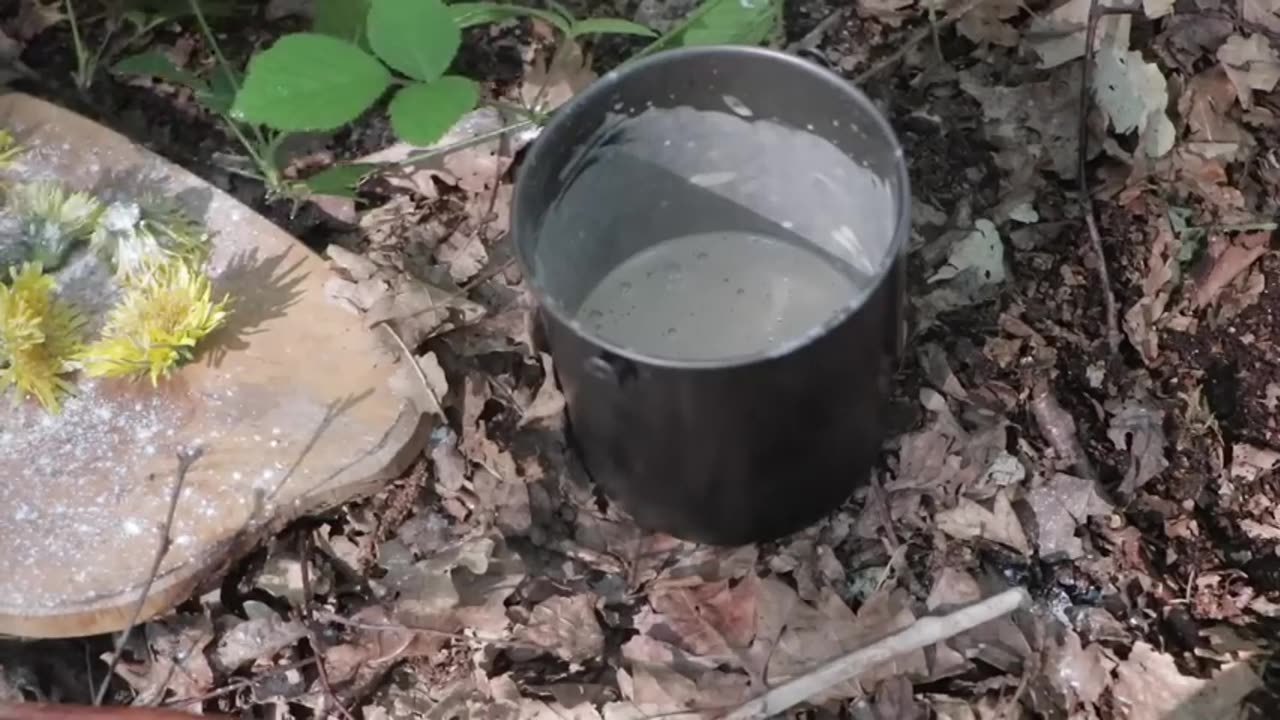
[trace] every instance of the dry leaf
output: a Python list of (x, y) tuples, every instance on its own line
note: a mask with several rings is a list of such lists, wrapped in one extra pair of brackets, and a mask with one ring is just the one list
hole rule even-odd
[(558, 387), (552, 358), (547, 352), (539, 353), (544, 373), (543, 381), (531, 403), (523, 410), (518, 425), (523, 426), (551, 420), (554, 427), (560, 419), (565, 408), (565, 399)]
[(1228, 241), (1224, 238), (1218, 238), (1216, 242), (1212, 243), (1210, 253), (1215, 256), (1213, 266), (1203, 280), (1197, 284), (1193, 300), (1194, 307), (1203, 307), (1211, 303), (1227, 285), (1233, 281), (1267, 251), (1270, 237), (1270, 232), (1241, 233)]
[(516, 630), (515, 637), (520, 640), (544, 648), (570, 663), (582, 664), (603, 654), (605, 638), (595, 615), (596, 596), (589, 593), (580, 593), (569, 597), (552, 597), (535, 606), (527, 623)]
[[(1083, 57), (1086, 38), (1087, 22), (1091, 0), (1067, 0), (1051, 11), (1033, 18), (1027, 33), (1027, 44), (1040, 58), (1039, 67), (1052, 68)], [(1128, 48), (1131, 19), (1128, 14), (1110, 14), (1098, 20), (1095, 50), (1104, 43), (1114, 47)]]
[(296, 620), (285, 620), (274, 614), (264, 617), (258, 617), (240, 622), (221, 636), (211, 657), (214, 668), (221, 672), (228, 673), (258, 659), (270, 657), (306, 636), (306, 628)]
[(964, 540), (982, 538), (1005, 545), (1026, 555), (1030, 554), (1029, 543), (1005, 490), (996, 493), (993, 510), (989, 510), (968, 498), (961, 497), (956, 507), (940, 512), (934, 517), (939, 530), (955, 538)]
[[(205, 649), (214, 637), (213, 623), (207, 615), (181, 615), (149, 622), (143, 627), (147, 650), (140, 655), (145, 659), (133, 663), (125, 655), (116, 666), (116, 673), (128, 683), (135, 693), (134, 703), (145, 705), (155, 705), (165, 700), (168, 692), (179, 698), (201, 697), (214, 687), (214, 673), (205, 655)], [(109, 661), (111, 654), (105, 653), (102, 660)]]
[(1148, 157), (1161, 157), (1172, 149), (1177, 133), (1165, 110), (1168, 103), (1167, 83), (1157, 64), (1146, 62), (1139, 51), (1124, 51), (1110, 46), (1098, 49), (1095, 57), (1096, 75), (1092, 84), (1093, 92), (1099, 106), (1107, 116), (1114, 131), (1119, 134), (1137, 131), (1142, 139), (1142, 148)]
[(1046, 439), (1064, 465), (1077, 470), (1079, 474), (1088, 477), (1095, 477), (1091, 464), (1080, 443), (1074, 419), (1061, 405), (1045, 380), (1036, 383), (1032, 390), (1029, 406), (1041, 435)]
[(1155, 235), (1151, 242), (1147, 262), (1147, 271), (1143, 283), (1143, 296), (1125, 313), (1123, 326), (1127, 336), (1147, 364), (1155, 362), (1159, 352), (1159, 340), (1157, 323), (1164, 313), (1174, 288), (1175, 270), (1177, 266), (1178, 245), (1167, 217), (1164, 213), (1152, 212)]
[(1064, 700), (1060, 707), (1075, 707), (1079, 703), (1090, 705), (1098, 702), (1104, 691), (1111, 685), (1111, 672), (1115, 664), (1096, 643), (1083, 648), (1079, 635), (1067, 628), (1060, 643), (1050, 644), (1046, 652), (1046, 670), (1045, 675)]
[(1237, 159), (1254, 144), (1251, 136), (1239, 123), (1228, 115), (1237, 100), (1236, 88), (1222, 67), (1214, 67), (1197, 74), (1189, 80), (1178, 104), (1179, 113), (1186, 120), (1190, 134), (1184, 143), (1192, 143), (1192, 149), (1202, 156), (1209, 157), (1205, 144), (1211, 143), (1216, 146), (1224, 144), (1235, 145), (1232, 149), (1224, 153), (1219, 150), (1216, 156), (1228, 161)]
[(1039, 556), (1049, 561), (1064, 556), (1071, 559), (1083, 556), (1083, 543), (1075, 535), (1076, 528), (1090, 517), (1107, 514), (1113, 507), (1098, 494), (1094, 481), (1059, 473), (1050, 480), (1027, 493), (1027, 501), (1035, 516), (1037, 527), (1037, 547)]
[(456, 283), (463, 284), (482, 270), (488, 261), (488, 253), (483, 243), (475, 236), (459, 232), (455, 232), (435, 250), (438, 261), (448, 266), (450, 277)]
[(912, 11), (916, 0), (864, 0), (857, 5), (858, 13), (863, 17), (869, 17), (894, 27), (900, 26)]
[(1164, 411), (1140, 393), (1118, 405), (1115, 401), (1108, 403), (1108, 408), (1113, 414), (1107, 433), (1117, 450), (1129, 452), (1130, 462), (1118, 491), (1122, 497), (1131, 497), (1148, 482), (1162, 472), (1169, 464), (1165, 456), (1166, 437), (1163, 429)]
[(1280, 33), (1280, 0), (1240, 0), (1239, 6), (1243, 21), (1263, 26), (1272, 33)]
[(402, 358), (396, 370), (390, 379), (389, 384), (393, 392), (400, 396), (411, 400), (423, 414), (442, 412), (443, 408), (437, 406), (437, 400), (442, 402), (449, 392), (449, 384), (437, 357), (434, 352), (428, 352), (422, 355), (416, 356), (415, 361), (426, 377), (432, 396), (427, 396), (420, 376), (407, 361)]
[(756, 636), (756, 605), (760, 584), (753, 575), (731, 587), (727, 580), (685, 588), (656, 588), (649, 596), (650, 607), (642, 610), (635, 622), (637, 629), (652, 637), (672, 644), (698, 657), (736, 666), (743, 666), (742, 654)]
[(1120, 662), (1116, 669), (1116, 680), (1112, 690), (1116, 703), (1127, 710), (1127, 720), (1202, 720), (1209, 717), (1218, 720), (1231, 720), (1247, 716), (1241, 703), (1245, 696), (1261, 686), (1261, 682), (1246, 663), (1229, 664), (1208, 680), (1185, 676), (1178, 670), (1174, 658), (1158, 651), (1144, 642), (1135, 642), (1127, 660)]
[(1217, 51), (1217, 56), (1236, 90), (1242, 106), (1247, 109), (1252, 107), (1252, 91), (1270, 92), (1280, 80), (1280, 57), (1272, 47), (1264, 35), (1256, 34), (1246, 38), (1237, 34), (1230, 37)]
[(544, 112), (559, 107), (595, 81), (598, 77), (590, 67), (590, 62), (577, 43), (570, 41), (565, 43), (547, 60), (545, 47), (526, 70), (519, 92), (525, 107)]
[(958, 74), (961, 88), (980, 102), (983, 110), (985, 136), (1002, 151), (997, 157), (997, 164), (1010, 171), (1020, 168), (1046, 167), (1064, 179), (1074, 178), (1077, 171), (1076, 149), (1079, 126), (1072, 110), (1078, 103), (1081, 74), (1076, 64), (1055, 71), (1044, 81), (1023, 83), (1012, 86), (990, 86), (974, 71), (965, 71)]
[(1016, 0), (990, 0), (979, 4), (961, 17), (956, 29), (965, 37), (976, 43), (986, 42), (1007, 47), (1016, 47), (1021, 39), (1020, 32), (1006, 21), (1018, 15), (1021, 10), (1021, 4)]
[[(1024, 634), (1010, 617), (1004, 616), (935, 645), (935, 659), (941, 658), (946, 650), (955, 650), (959, 659), (948, 662), (947, 666), (935, 667), (931, 678), (961, 672), (967, 665), (963, 658), (976, 659), (1008, 672), (1015, 672), (1032, 654), (1032, 650)], [(926, 601), (926, 606), (932, 614), (949, 612), (982, 600), (986, 596), (973, 574), (948, 566), (940, 571)]]

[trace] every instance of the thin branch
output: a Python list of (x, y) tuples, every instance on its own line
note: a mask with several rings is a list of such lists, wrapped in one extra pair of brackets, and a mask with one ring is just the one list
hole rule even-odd
[(145, 582), (126, 628), (117, 638), (105, 676), (94, 697), (94, 705), (98, 707), (102, 704), (123, 651), (144, 610), (148, 596), (165, 558), (172, 545), (171, 533), (178, 504), (190, 467), (202, 456), (202, 450), (197, 447), (181, 450), (177, 454), (178, 466), (165, 521), (161, 527), (161, 539)]
[(1081, 208), (1089, 235), (1092, 250), (1096, 258), (1098, 270), (1098, 277), (1103, 295), (1108, 347), (1111, 359), (1118, 355), (1121, 337), (1119, 326), (1117, 304), (1103, 247), (1102, 239), (1097, 225), (1087, 173), (1088, 150), (1088, 120), (1091, 79), (1095, 53), (1094, 46), (1099, 19), (1104, 15), (1115, 14), (1124, 14), (1134, 11), (1128, 7), (1105, 8), (1099, 6), (1099, 0), (1090, 0), (1083, 60), (1079, 108), (1077, 167)]
[(928, 27), (921, 29), (900, 44), (896, 50), (854, 78), (853, 83), (860, 86), (864, 84), (871, 78), (887, 69), (901, 60), (917, 45), (929, 38), (936, 37), (938, 33), (956, 23), (985, 0), (969, 0), (963, 6), (943, 19), (936, 22), (930, 22)]
[(303, 606), (299, 613), (300, 621), (306, 630), (308, 642), (315, 657), (318, 677), (326, 697), (337, 709), (339, 714), (346, 720), (355, 720), (333, 690), (323, 658), (324, 651), (312, 624), (312, 603), (313, 595), (309, 569), (312, 545), (312, 536), (310, 532), (305, 532), (300, 535), (301, 551), (301, 579), (303, 591)]
[(884, 639), (825, 663), (813, 671), (785, 683), (740, 706), (721, 720), (756, 720), (775, 716), (820, 694), (838, 684), (854, 678), (874, 667), (906, 653), (933, 645), (1009, 613), (1029, 602), (1027, 592), (1021, 588), (1014, 588), (946, 615), (921, 618), (907, 628)]

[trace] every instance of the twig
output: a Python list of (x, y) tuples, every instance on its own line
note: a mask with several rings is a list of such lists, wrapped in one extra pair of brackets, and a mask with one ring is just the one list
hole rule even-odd
[(126, 628), (117, 638), (105, 676), (94, 697), (94, 705), (98, 707), (102, 704), (123, 651), (142, 614), (151, 588), (158, 575), (160, 567), (172, 544), (171, 532), (178, 504), (187, 475), (191, 467), (202, 456), (202, 450), (198, 447), (180, 450), (177, 454), (178, 465), (166, 517), (161, 529), (161, 539), (145, 582)]
[(227, 685), (198, 696), (175, 699), (161, 703), (161, 707), (181, 707), (200, 703), (227, 695), (241, 689), (252, 687), (261, 683), (266, 679), (287, 673), (291, 671), (307, 667), (317, 662), (317, 658), (313, 657), (283, 666), (262, 671), (258, 676), (252, 679), (242, 678), (233, 680)]
[(1119, 350), (1121, 335), (1119, 328), (1117, 305), (1100, 234), (1097, 226), (1088, 179), (1087, 167), (1088, 153), (1088, 127), (1089, 97), (1094, 56), (1094, 46), (1099, 18), (1109, 14), (1125, 14), (1133, 11), (1129, 7), (1100, 8), (1097, 0), (1090, 0), (1082, 70), (1078, 127), (1078, 154), (1077, 158), (1080, 202), (1090, 239), (1091, 247), (1097, 261), (1099, 281), (1103, 294), (1108, 346), (1111, 358), (1115, 358)]
[(860, 86), (868, 80), (898, 62), (918, 44), (931, 37), (936, 37), (938, 33), (956, 23), (985, 0), (969, 0), (966, 4), (942, 20), (929, 23), (929, 27), (921, 29), (900, 44), (896, 50), (854, 78), (853, 83)]
[(347, 720), (355, 720), (333, 690), (323, 658), (323, 648), (312, 625), (312, 601), (313, 595), (309, 569), (312, 541), (311, 532), (305, 532), (300, 536), (301, 550), (301, 577), (303, 592), (303, 606), (300, 611), (300, 620), (307, 633), (307, 638), (316, 660), (317, 675), (326, 696), (336, 707), (340, 715)]
[(721, 720), (755, 720), (778, 715), (842, 682), (849, 680), (880, 664), (906, 653), (930, 646), (1009, 613), (1030, 601), (1023, 588), (1013, 588), (947, 615), (921, 618), (909, 627), (884, 639), (823, 664), (813, 671), (785, 683), (740, 706)]
[(405, 354), (406, 361), (412, 366), (420, 380), (427, 395), (434, 405), (434, 413), (443, 420), (444, 414), (442, 403), (414, 354), (400, 335), (391, 325), (389, 321), (383, 321), (375, 324), (382, 327), (389, 333)]

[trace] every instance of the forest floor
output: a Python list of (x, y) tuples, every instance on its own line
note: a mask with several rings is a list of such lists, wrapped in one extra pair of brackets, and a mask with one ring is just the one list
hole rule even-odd
[[(912, 326), (895, 388), (893, 424), (872, 484), (815, 527), (777, 542), (731, 549), (697, 546), (639, 530), (585, 484), (563, 436), (562, 400), (528, 329), (529, 300), (506, 237), (507, 208), (519, 155), (488, 145), (461, 151), (432, 166), (370, 180), (355, 200), (267, 201), (262, 184), (228, 169), (241, 150), (217, 120), (174, 85), (101, 73), (86, 92), (73, 85), (74, 47), (66, 22), (25, 0), (0, 4), (1, 56), (26, 66), (9, 84), (87, 115), (205, 177), (333, 259), (337, 276), (350, 281), (366, 263), (457, 293), (463, 321), (414, 330), (442, 369), (434, 379), (449, 416), (414, 469), (376, 495), (298, 524), (233, 567), (221, 585), (135, 633), (108, 699), (247, 718), (642, 718), (685, 709), (707, 718), (919, 617), (1021, 584), (1035, 606), (896, 661), (812, 700), (806, 716), (899, 719), (1276, 717), (1280, 702), (1280, 302), (1280, 254), (1273, 251), (1280, 210), (1280, 4), (1275, 0), (1149, 0), (1100, 20), (1089, 113), (1083, 124), (1080, 103), (1088, 2), (985, 0), (939, 6), (935, 20), (917, 0), (788, 0), (783, 45), (857, 81), (886, 112), (906, 149), (914, 195), (910, 261)], [(543, 26), (519, 19), (468, 31), (456, 70), (483, 81), (485, 98), (514, 98), (545, 87), (576, 87), (624, 59), (644, 41), (610, 37), (592, 47), (592, 66), (550, 79), (538, 66), (553, 39)], [(0, 696), (86, 702), (109, 638), (6, 644), (0, 659)], [(397, 147), (381, 112), (340, 131), (306, 136), (284, 150), (290, 177)], [(309, 3), (271, 1), (214, 27), (232, 64), (305, 24)], [(184, 67), (208, 62), (210, 52), (191, 22), (173, 21), (129, 49), (158, 48)], [(651, 20), (676, 0), (579, 2), (576, 12)], [(1104, 258), (1096, 254), (1079, 193), (1088, 187)], [(1086, 183), (1079, 176), (1080, 127), (1089, 133)]]

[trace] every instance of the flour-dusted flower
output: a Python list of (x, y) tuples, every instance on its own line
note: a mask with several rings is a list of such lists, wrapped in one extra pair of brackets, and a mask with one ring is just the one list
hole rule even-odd
[(15, 160), (23, 153), (25, 149), (8, 131), (0, 130), (0, 169), (5, 169), (11, 167)]
[(81, 349), (84, 320), (71, 306), (58, 300), (54, 295), (54, 282), (37, 263), (28, 263), (19, 270), (10, 270), (11, 283), (0, 282), (0, 393), (12, 387), (16, 390), (15, 401), (34, 396), (46, 409), (56, 412), (60, 407), (59, 396), (73, 387), (60, 376), (75, 370), (74, 358)]
[(79, 358), (87, 375), (105, 377), (147, 375), (154, 385), (175, 368), (194, 359), (197, 343), (225, 322), (229, 299), (213, 302), (209, 278), (190, 262), (178, 258), (142, 266), (128, 284), (121, 300), (108, 314), (101, 338), (84, 349)]
[(67, 190), (56, 181), (37, 181), (11, 184), (4, 189), (5, 209), (19, 224), (17, 242), (24, 251), (26, 260), (40, 264), (45, 270), (54, 270), (61, 266), (70, 251), (77, 243), (86, 239), (92, 234), (102, 210), (101, 203), (87, 193)]
[(128, 202), (115, 202), (107, 206), (90, 240), (91, 246), (112, 264), (118, 278), (126, 282), (140, 278), (149, 268), (170, 260), (181, 260), (196, 268), (202, 267), (208, 256), (211, 244), (208, 232), (190, 218), (175, 204), (165, 199), (149, 199), (140, 203)]

